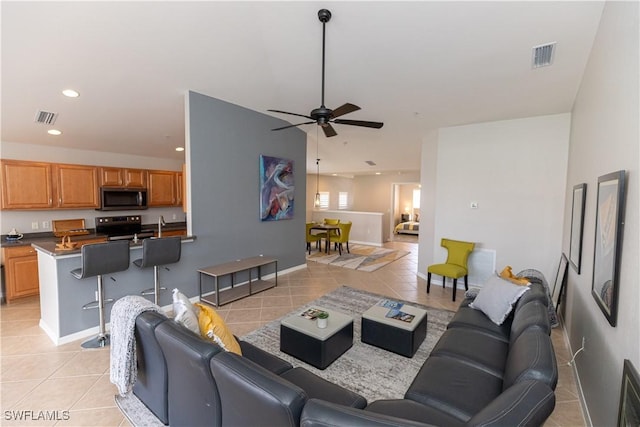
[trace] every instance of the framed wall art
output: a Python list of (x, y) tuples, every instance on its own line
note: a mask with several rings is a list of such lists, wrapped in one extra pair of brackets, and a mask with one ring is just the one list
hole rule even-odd
[(556, 313), (561, 302), (563, 293), (565, 289), (567, 278), (568, 259), (564, 253), (561, 256), (561, 257), (552, 291), (552, 304), (554, 300), (555, 302)]
[(582, 257), (582, 246), (584, 222), (584, 215), (586, 195), (586, 183), (584, 183), (573, 186), (572, 213), (570, 235), (570, 242), (569, 259), (573, 268), (580, 274)]
[(594, 256), (592, 287), (592, 295), (605, 316), (612, 326), (616, 326), (617, 316), (618, 294), (621, 244), (623, 230), (625, 183), (625, 171), (623, 170), (604, 175), (598, 178), (595, 233)]
[(637, 371), (629, 360), (625, 358), (623, 368), (623, 372), (617, 424), (619, 427), (636, 426), (640, 425), (640, 378)]
[(293, 161), (281, 158), (260, 155), (260, 215), (262, 221), (275, 221), (293, 218), (294, 208), (294, 188)]

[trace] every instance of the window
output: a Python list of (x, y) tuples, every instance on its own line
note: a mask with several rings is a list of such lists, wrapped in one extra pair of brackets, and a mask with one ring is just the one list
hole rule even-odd
[(338, 201), (338, 209), (347, 209), (348, 207), (348, 192), (339, 192)]
[(320, 204), (319, 209), (328, 209), (329, 207), (329, 192), (320, 192)]
[(419, 209), (420, 207), (420, 189), (414, 189), (413, 192), (413, 208), (415, 209)]

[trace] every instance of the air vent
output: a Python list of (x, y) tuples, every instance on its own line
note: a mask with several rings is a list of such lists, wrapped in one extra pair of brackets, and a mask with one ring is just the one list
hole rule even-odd
[(556, 42), (546, 44), (533, 47), (532, 58), (532, 69), (551, 65), (553, 62)]
[(36, 114), (35, 118), (35, 122), (41, 124), (50, 125), (54, 124), (57, 118), (58, 114), (56, 113), (39, 110)]
[(376, 163), (370, 160), (368, 160), (364, 162), (371, 166), (375, 166), (376, 164)]

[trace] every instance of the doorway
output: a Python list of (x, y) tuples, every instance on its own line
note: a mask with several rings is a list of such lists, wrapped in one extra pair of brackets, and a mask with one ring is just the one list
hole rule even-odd
[[(409, 241), (417, 243), (418, 239), (420, 214), (420, 183), (416, 182), (410, 182), (406, 183), (392, 183), (392, 199), (390, 227), (390, 240)], [(403, 227), (398, 227), (400, 223)]]

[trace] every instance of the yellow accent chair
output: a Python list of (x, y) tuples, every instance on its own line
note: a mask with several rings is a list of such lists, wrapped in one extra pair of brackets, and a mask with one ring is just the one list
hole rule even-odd
[(468, 290), (468, 270), (467, 263), (468, 257), (475, 247), (475, 243), (447, 239), (443, 238), (441, 241), (441, 246), (447, 249), (448, 253), (447, 259), (444, 264), (435, 264), (428, 266), (427, 287), (427, 294), (430, 291), (431, 275), (435, 274), (443, 276), (443, 288), (445, 287), (446, 277), (453, 278), (453, 292), (452, 301), (456, 300), (457, 279), (464, 276), (464, 281), (465, 289)]
[(349, 221), (344, 223), (339, 223), (338, 225), (340, 229), (340, 234), (336, 237), (331, 239), (332, 243), (334, 243), (334, 251), (337, 247), (341, 256), (343, 248), (343, 243), (347, 244), (346, 245), (347, 252), (350, 253), (349, 246), (349, 236), (352, 223), (353, 222)]
[(337, 219), (324, 218), (324, 224), (329, 225), (337, 225), (341, 222), (339, 221), (341, 220)]
[(311, 253), (311, 243), (316, 242), (316, 247), (319, 251), (321, 244), (321, 240), (326, 237), (326, 233), (311, 233), (311, 227), (316, 224), (312, 222), (310, 223), (306, 223), (306, 248), (310, 256)]

